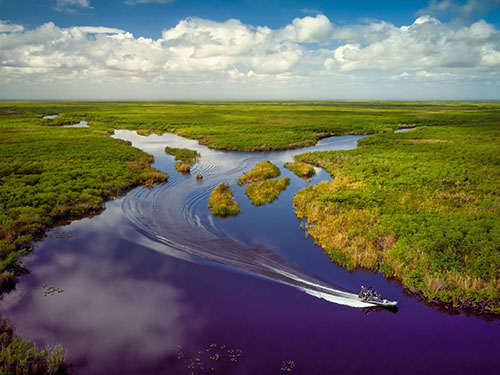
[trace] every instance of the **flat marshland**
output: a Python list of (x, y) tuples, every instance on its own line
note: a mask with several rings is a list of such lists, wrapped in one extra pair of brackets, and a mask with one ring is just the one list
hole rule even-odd
[[(500, 262), (499, 239), (499, 163), (500, 104), (492, 102), (118, 102), (5, 102), (0, 105), (1, 131), (0, 187), (2, 266), (2, 278), (7, 281), (15, 277), (15, 267), (27, 246), (59, 218), (77, 216), (100, 208), (106, 199), (138, 184), (165, 180), (166, 176), (149, 169), (150, 158), (145, 154), (109, 137), (114, 128), (133, 129), (143, 133), (173, 132), (217, 149), (248, 151), (272, 150), (313, 145), (319, 138), (329, 135), (377, 133), (361, 142), (358, 149), (346, 152), (314, 153), (298, 157), (297, 161), (320, 166), (332, 173), (334, 181), (304, 190), (294, 199), (298, 215), (309, 219), (309, 232), (336, 261), (351, 268), (358, 266), (381, 270), (428, 297), (458, 305), (487, 306), (489, 311), (497, 311), (500, 304), (498, 290)], [(74, 130), (59, 125), (88, 120), (90, 128)], [(395, 129), (411, 126), (418, 128), (405, 133), (392, 134)], [(58, 114), (58, 118), (42, 119), (46, 114)], [(341, 222), (342, 232), (330, 231)]]
[(402, 281), (409, 289), (435, 301), (442, 301), (457, 307), (474, 308), (491, 312), (500, 312), (500, 185), (500, 127), (498, 122), (485, 121), (454, 126), (423, 126), (405, 133), (376, 135), (360, 140), (357, 150), (300, 154), (297, 159), (327, 169), (334, 179), (303, 190), (293, 199), (297, 215), (308, 220), (308, 232), (323, 248), (334, 261), (349, 268), (362, 267), (380, 271), (385, 275)]
[[(140, 134), (171, 132), (189, 138), (215, 149), (238, 151), (267, 151), (310, 146), (328, 135), (374, 134), (361, 140), (357, 149), (346, 151), (313, 152), (297, 156), (296, 160), (305, 171), (316, 165), (329, 172), (333, 180), (308, 187), (295, 196), (293, 203), (298, 217), (307, 219), (307, 231), (335, 262), (350, 269), (360, 267), (382, 272), (387, 277), (397, 279), (410, 290), (429, 300), (482, 312), (500, 314), (500, 103), (493, 102), (134, 102), (0, 102), (0, 278), (3, 292), (12, 289), (23, 270), (20, 264), (24, 255), (30, 251), (34, 241), (41, 239), (49, 228), (60, 222), (99, 212), (107, 200), (120, 195), (136, 186), (167, 181), (166, 174), (152, 168), (153, 157), (122, 141), (110, 138), (114, 129), (136, 130)], [(224, 200), (226, 208), (219, 211), (222, 215), (232, 215), (240, 210), (231, 193), (231, 186), (219, 185), (212, 207)], [(242, 179), (242, 184), (279, 176), (279, 169), (271, 164), (270, 174), (256, 173)], [(63, 128), (82, 120), (88, 121), (90, 128)], [(411, 125), (417, 128), (404, 133), (393, 132)], [(58, 118), (42, 119), (47, 114), (58, 114)]]

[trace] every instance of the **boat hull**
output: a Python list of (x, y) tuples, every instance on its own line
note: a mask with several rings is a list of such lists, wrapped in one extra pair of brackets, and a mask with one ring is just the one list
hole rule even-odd
[(362, 301), (368, 303), (383, 307), (394, 307), (397, 305), (397, 301), (381, 300), (383, 301), (377, 300), (368, 300), (362, 299)]

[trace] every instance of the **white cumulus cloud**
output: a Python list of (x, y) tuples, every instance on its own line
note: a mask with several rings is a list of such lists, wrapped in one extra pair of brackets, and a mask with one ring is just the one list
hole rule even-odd
[(325, 66), (330, 69), (344, 71), (401, 71), (416, 70), (439, 71), (447, 70), (460, 72), (467, 71), (489, 71), (493, 73), (500, 73), (500, 61), (498, 57), (500, 50), (500, 33), (491, 25), (482, 20), (466, 27), (454, 27), (440, 22), (436, 19), (429, 16), (420, 16), (411, 26), (390, 27), (386, 33), (381, 35), (379, 39), (368, 44), (352, 43), (340, 46), (333, 52), (332, 56), (325, 61)]
[(13, 24), (6, 21), (4, 21), (0, 20), (0, 32), (20, 32), (24, 30), (24, 27), (21, 25)]
[(164, 30), (158, 39), (140, 37), (123, 30), (101, 26), (83, 26), (62, 28), (50, 22), (31, 30), (0, 20), (0, 91), (6, 97), (20, 97), (30, 95), (37, 86), (41, 94), (73, 84), (92, 95), (96, 86), (100, 94), (118, 92), (123, 96), (155, 93), (156, 97), (179, 97), (179, 92), (192, 97), (230, 92), (233, 97), (248, 97), (246, 92), (259, 92), (303, 96), (307, 94), (319, 97), (337, 94), (368, 92), (369, 82), (373, 83), (371, 92), (393, 89), (393, 85), (403, 82), (438, 82), (450, 92), (457, 92), (456, 85), (477, 83), (478, 87), (489, 81), (490, 92), (494, 92), (500, 80), (500, 33), (494, 26), (482, 20), (468, 25), (441, 22), (431, 15), (420, 16), (412, 24), (399, 27), (385, 21), (371, 21), (367, 23), (339, 26), (323, 14), (295, 19), (281, 29), (247, 25), (236, 19), (219, 22), (198, 18), (186, 18), (171, 28)]
[(91, 26), (79, 26), (77, 27), (72, 27), (71, 30), (78, 31), (80, 31), (84, 33), (103, 34), (114, 34), (123, 33), (126, 32), (120, 29), (105, 27), (100, 27), (102, 26), (97, 27)]
[(327, 17), (322, 14), (319, 14), (314, 17), (308, 16), (301, 18), (295, 18), (291, 25), (286, 26), (283, 33), (289, 38), (298, 42), (306, 42), (310, 43), (319, 42), (326, 42), (332, 38), (333, 25)]

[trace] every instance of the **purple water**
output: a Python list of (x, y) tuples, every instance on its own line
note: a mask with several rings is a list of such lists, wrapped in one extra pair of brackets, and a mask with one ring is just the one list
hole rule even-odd
[[(362, 271), (350, 272), (334, 265), (302, 230), (291, 205), (292, 196), (303, 187), (330, 178), (321, 170), (309, 184), (281, 166), (295, 154), (310, 150), (345, 149), (356, 147), (358, 136), (334, 137), (323, 140), (314, 148), (270, 153), (235, 153), (215, 151), (174, 135), (142, 137), (127, 131), (117, 131), (115, 136), (132, 141), (134, 145), (156, 156), (154, 166), (169, 173), (171, 177), (167, 184), (133, 190), (123, 198), (109, 202), (101, 215), (54, 229), (25, 261), (32, 273), (21, 279), (17, 289), (1, 302), (1, 313), (14, 325), (21, 336), (43, 344), (63, 344), (76, 374), (277, 374), (285, 372), (300, 374), (496, 374), (500, 367), (499, 348), (500, 322), (441, 312), (405, 295), (400, 287), (377, 274)], [(259, 161), (271, 159), (292, 182), (275, 203), (259, 207), (252, 206), (235, 180)], [(243, 210), (239, 216), (225, 219), (213, 218), (207, 208), (208, 195), (219, 182), (229, 182)], [(397, 313), (356, 308), (358, 303), (349, 292), (356, 292), (361, 284), (372, 285), (387, 298), (399, 301)], [(191, 177), (175, 172), (173, 158), (164, 153), (165, 145), (195, 149), (201, 153), (200, 163), (193, 168)], [(198, 171), (204, 175), (202, 182), (193, 178)], [(63, 291), (54, 293), (50, 285)]]

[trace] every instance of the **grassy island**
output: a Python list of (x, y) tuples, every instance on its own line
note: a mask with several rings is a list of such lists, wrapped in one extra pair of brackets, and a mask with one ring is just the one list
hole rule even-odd
[(226, 183), (222, 183), (217, 186), (212, 192), (209, 198), (208, 202), (209, 208), (214, 216), (220, 216), (224, 217), (232, 215), (237, 215), (241, 210), (239, 205), (237, 201), (233, 199), (233, 194), (230, 189), (229, 185)]
[(246, 173), (238, 179), (238, 185), (242, 185), (259, 181), (276, 177), (280, 175), (280, 171), (278, 167), (277, 167), (269, 161), (263, 161), (258, 163), (251, 171)]
[(298, 176), (304, 179), (309, 180), (316, 174), (315, 170), (312, 166), (308, 164), (303, 162), (296, 161), (294, 162), (288, 162), (284, 164), (284, 167), (290, 170)]
[(350, 269), (361, 267), (380, 271), (388, 277), (398, 279), (412, 291), (432, 300), (458, 307), (500, 313), (500, 110), (493, 113), (477, 113), (475, 118), (463, 119), (458, 125), (448, 126), (420, 127), (407, 133), (381, 134), (362, 139), (356, 150), (308, 153), (297, 156), (297, 160), (320, 166), (331, 173), (333, 180), (309, 187), (299, 192), (293, 200), (298, 217), (308, 219), (307, 231), (334, 261)]
[(245, 190), (246, 195), (250, 198), (253, 205), (259, 206), (277, 199), (281, 191), (285, 190), (289, 183), (290, 183), (290, 179), (287, 177), (279, 179), (269, 179), (253, 183), (247, 186)]
[(174, 156), (176, 161), (178, 161), (175, 166), (177, 171), (184, 173), (189, 173), (192, 165), (198, 161), (199, 155), (196, 151), (184, 148), (173, 148), (166, 146), (165, 151), (166, 153)]

